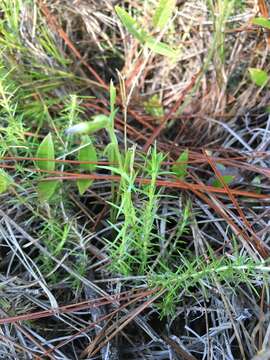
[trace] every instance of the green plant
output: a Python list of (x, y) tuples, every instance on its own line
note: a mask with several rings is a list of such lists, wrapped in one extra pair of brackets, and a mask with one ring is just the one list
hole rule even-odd
[(12, 184), (12, 180), (8, 174), (2, 169), (0, 169), (0, 194), (6, 192), (11, 184)]
[(261, 87), (265, 86), (268, 82), (269, 81), (269, 77), (266, 71), (265, 71), (261, 69), (253, 68), (249, 68), (250, 77), (252, 82), (256, 85)]
[[(36, 157), (41, 160), (37, 160), (37, 165), (38, 169), (45, 171), (52, 172), (55, 170), (55, 159), (54, 146), (51, 134), (49, 133), (44, 139), (37, 150)], [(39, 198), (41, 202), (48, 201), (53, 195), (59, 182), (57, 181), (43, 181), (41, 180), (38, 184), (37, 190)]]
[(188, 149), (185, 150), (185, 151), (180, 154), (176, 162), (172, 167), (172, 172), (181, 180), (182, 180), (186, 177), (187, 173), (187, 171), (189, 155)]
[[(254, 84), (258, 86), (263, 87), (269, 82), (269, 77), (266, 71), (262, 69), (256, 68), (250, 68), (248, 69), (249, 71), (251, 80)], [(254, 18), (252, 21), (252, 23), (266, 29), (270, 29), (270, 20), (263, 17), (257, 17), (259, 18)]]
[(270, 20), (263, 17), (257, 17), (259, 18), (254, 18), (252, 21), (253, 24), (256, 25), (260, 26), (267, 29), (270, 29)]
[(153, 20), (153, 24), (156, 28), (161, 29), (165, 28), (167, 24), (171, 18), (172, 15), (176, 5), (176, 0), (159, 0), (159, 2), (154, 14)]
[[(42, 224), (39, 232), (40, 236), (40, 240), (46, 245), (46, 247), (51, 255), (57, 257), (61, 256), (66, 247), (68, 247), (68, 241), (70, 238), (72, 233), (71, 228), (71, 224), (60, 224), (57, 218), (56, 212), (52, 214), (55, 215)], [(40, 255), (38, 261), (39, 259), (41, 269), (46, 275), (52, 283), (55, 283), (61, 279), (61, 273), (53, 271), (55, 270), (54, 262), (50, 256)]]
[(17, 113), (18, 104), (21, 93), (17, 86), (16, 82), (13, 79), (13, 70), (7, 70), (0, 60), (0, 113), (1, 117), (0, 134), (1, 143), (0, 146), (0, 151), (3, 156), (7, 151), (11, 151), (15, 154), (17, 154), (19, 149), (25, 145), (24, 140), (24, 116)]
[(136, 273), (143, 274), (147, 273), (154, 258), (154, 246), (157, 242), (158, 237), (154, 234), (155, 230), (154, 222), (158, 217), (158, 201), (160, 194), (157, 190), (156, 183), (158, 177), (161, 173), (160, 168), (161, 164), (164, 159), (164, 155), (158, 153), (155, 147), (147, 154), (143, 167), (146, 176), (150, 178), (149, 184), (139, 187), (135, 186), (135, 180), (136, 174), (133, 168), (135, 151), (131, 151), (130, 172), (125, 174), (124, 179), (121, 184), (121, 202), (119, 206), (112, 204), (117, 210), (117, 217), (124, 220), (119, 229), (117, 225), (113, 226), (118, 233), (114, 241), (107, 246), (112, 260), (111, 268), (117, 272), (126, 275), (130, 275)]
[[(92, 162), (92, 164), (90, 163), (85, 163), (87, 164), (81, 163), (80, 166), (80, 170), (90, 172), (95, 171), (96, 167), (97, 167), (96, 162), (97, 164), (97, 155), (95, 147), (94, 147), (89, 136), (82, 136), (81, 144), (82, 146), (79, 151), (78, 156), (78, 160), (82, 162)], [(88, 179), (81, 179), (77, 181), (77, 185), (79, 190), (80, 195), (83, 195), (85, 191), (89, 188), (93, 181)]]
[[(233, 175), (223, 175), (222, 178), (223, 182), (227, 185), (228, 185), (234, 180), (235, 176)], [(212, 186), (219, 188), (222, 188), (223, 186), (223, 184), (221, 180), (217, 179), (215, 179), (212, 184)]]
[(144, 107), (146, 112), (151, 115), (159, 118), (160, 117), (164, 116), (164, 110), (158, 95), (156, 94), (151, 97), (151, 98), (144, 102)]
[(181, 264), (178, 269), (172, 270), (167, 266), (162, 265), (159, 272), (148, 277), (149, 285), (153, 287), (166, 290), (162, 300), (158, 306), (162, 317), (175, 313), (177, 304), (179, 300), (179, 295), (182, 291), (186, 294), (193, 296), (192, 288), (197, 287), (201, 287), (207, 300), (209, 283), (216, 287), (217, 281), (229, 287), (233, 292), (238, 284), (245, 284), (246, 287), (249, 287), (259, 296), (253, 284), (256, 280), (257, 276), (263, 277), (270, 272), (270, 268), (267, 262), (263, 263), (254, 261), (248, 257), (238, 255), (231, 258), (224, 257), (217, 259), (211, 251), (208, 255), (208, 261), (202, 258), (192, 259), (178, 255), (181, 260)]
[[(240, 31), (252, 6), (247, 2), (210, 0), (197, 5), (173, 0), (157, 0), (123, 3), (116, 10), (125, 32), (135, 39), (131, 44), (125, 42), (125, 35), (110, 18), (111, 6), (105, 11), (89, 13), (82, 2), (65, 2), (57, 8), (48, 2), (29, 0), (3, 0), (0, 5), (0, 82), (0, 193), (1, 203), (0, 240), (3, 251), (1, 292), (3, 340), (12, 338), (3, 355), (12, 358), (21, 356), (63, 358), (77, 354), (83, 358), (82, 350), (90, 339), (96, 351), (106, 349), (105, 342), (128, 323), (137, 322), (139, 331), (148, 331), (149, 321), (154, 328), (160, 314), (169, 334), (175, 328), (188, 356), (202, 357), (206, 353), (212, 359), (230, 358), (239, 354), (235, 340), (239, 332), (240, 341), (248, 339), (244, 349), (247, 358), (251, 358), (267, 341), (267, 322), (259, 321), (269, 304), (269, 261), (261, 258), (256, 240), (259, 235), (262, 246), (267, 236), (263, 229), (267, 223), (267, 186), (266, 167), (268, 158), (256, 151), (256, 159), (243, 145), (264, 149), (267, 144), (267, 132), (262, 121), (250, 123), (251, 133), (237, 130), (242, 120), (226, 117), (238, 112), (238, 100), (248, 101), (247, 73), (255, 85), (267, 88), (269, 75), (257, 66), (252, 43), (241, 52), (245, 39), (258, 40), (252, 34)], [(185, 136), (179, 154), (168, 128), (161, 134), (159, 143), (155, 144), (151, 136), (164, 121), (175, 121), (175, 129)], [(217, 174), (208, 179), (209, 167), (196, 141), (192, 143), (193, 124), (212, 149), (206, 152), (214, 160)], [(108, 96), (106, 83), (117, 67), (123, 69), (117, 85), (119, 94), (111, 81)], [(138, 354), (135, 350), (131, 356), (152, 356), (146, 341)], [(50, 315), (45, 320), (13, 321), (13, 316), (22, 315), (23, 319)], [(158, 341), (165, 359), (170, 356), (166, 341)], [(129, 85), (136, 86), (143, 103), (131, 101), (135, 91)], [(148, 137), (153, 145), (144, 153), (140, 148)], [(250, 182), (242, 181), (237, 163), (250, 178)], [(236, 71), (235, 84), (226, 90), (227, 81), (232, 75)], [(206, 324), (206, 331), (196, 334), (198, 321)], [(94, 41), (90, 34), (96, 26), (102, 30)], [(98, 321), (97, 326), (81, 332), (88, 322)], [(253, 21), (268, 30), (268, 19)], [(230, 189), (233, 194), (226, 194), (227, 186), (238, 184), (240, 189)], [(249, 11), (244, 14), (237, 13), (243, 5)], [(25, 338), (24, 327), (35, 341)], [(117, 55), (116, 63), (110, 64), (112, 53)], [(190, 105), (182, 116), (178, 116), (189, 101)], [(209, 116), (211, 102), (217, 111)], [(259, 335), (255, 336), (257, 322), (261, 324)], [(216, 131), (221, 126), (234, 132)], [(210, 334), (212, 347), (204, 341)], [(255, 66), (246, 72), (246, 62)], [(231, 151), (230, 144), (236, 144), (237, 151)], [(110, 341), (112, 353), (117, 342)], [(244, 219), (252, 226), (246, 230)], [(219, 108), (215, 101), (217, 97), (222, 104)], [(138, 143), (133, 133), (141, 137)], [(167, 156), (158, 149), (170, 152)], [(237, 218), (239, 208), (243, 215)], [(252, 200), (247, 194), (252, 191)]]
[[(152, 36), (144, 29), (141, 26), (134, 18), (130, 16), (128, 12), (122, 8), (116, 5), (115, 10), (118, 16), (123, 24), (127, 29), (129, 33), (137, 39), (139, 43), (149, 48), (154, 52), (161, 55), (169, 57), (173, 59), (177, 59), (178, 55), (178, 51), (170, 46), (164, 43), (159, 41)], [(160, 3), (153, 20), (155, 26), (159, 28), (164, 28), (168, 21), (175, 5), (175, 2), (169, 1), (160, 1)]]
[(226, 56), (225, 35), (225, 30), (227, 21), (229, 17), (232, 13), (234, 9), (235, 5), (235, 0), (219, 0), (215, 1), (211, 0), (208, 0), (208, 2), (211, 12), (214, 29), (215, 34), (214, 32), (213, 60), (215, 64), (215, 68), (217, 73), (217, 76), (220, 88), (224, 82), (223, 75)]
[[(164, 243), (164, 239), (160, 239), (156, 232), (155, 222), (159, 217), (158, 213), (160, 192), (157, 187), (157, 180), (163, 173), (161, 166), (166, 157), (154, 147), (143, 158), (143, 162), (141, 166), (135, 163), (136, 152), (134, 146), (121, 152), (114, 128), (114, 119), (117, 111), (115, 107), (116, 97), (116, 89), (111, 81), (110, 90), (110, 116), (99, 115), (93, 116), (92, 121), (82, 122), (73, 125), (65, 131), (67, 135), (75, 135), (81, 137), (81, 144), (78, 150), (78, 160), (82, 162), (79, 166), (80, 170), (87, 173), (100, 169), (110, 170), (112, 174), (121, 175), (119, 184), (112, 182), (111, 211), (111, 225), (116, 233), (115, 240), (108, 242), (107, 248), (111, 261), (111, 270), (124, 275), (131, 275), (135, 273), (146, 274), (151, 271), (163, 261), (170, 262), (170, 255), (161, 251), (159, 242)], [(37, 165), (40, 170), (51, 172), (55, 171), (55, 159), (54, 146), (51, 134), (48, 134), (39, 146), (36, 156), (38, 158)], [(108, 132), (110, 141), (104, 152), (108, 157), (111, 164), (107, 166), (97, 166), (97, 152), (88, 134), (92, 134), (102, 129)], [(40, 181), (38, 187), (39, 196), (42, 201), (49, 201), (60, 181), (48, 181), (44, 178)], [(187, 176), (188, 150), (185, 150), (172, 168), (172, 173), (182, 180)], [(175, 238), (168, 250), (169, 254), (173, 254), (177, 243), (186, 230), (190, 215), (189, 206), (186, 207)], [(88, 179), (78, 179), (77, 184), (81, 196), (93, 182)], [(70, 124), (80, 118), (75, 115), (74, 104), (69, 111)], [(135, 183), (138, 174), (145, 178), (150, 179), (148, 183), (139, 185)], [(154, 259), (158, 257), (158, 262)]]

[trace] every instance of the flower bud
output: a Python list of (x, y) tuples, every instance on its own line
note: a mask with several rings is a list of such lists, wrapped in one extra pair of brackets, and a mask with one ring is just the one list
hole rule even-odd
[(96, 115), (98, 116), (94, 116), (92, 121), (84, 122), (75, 125), (69, 128), (65, 131), (66, 135), (70, 135), (77, 134), (79, 135), (84, 134), (90, 134), (107, 127), (109, 124), (109, 119), (107, 116), (103, 115)]

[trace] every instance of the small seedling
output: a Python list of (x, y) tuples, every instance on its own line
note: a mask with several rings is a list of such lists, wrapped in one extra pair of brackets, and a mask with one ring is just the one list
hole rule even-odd
[(160, 97), (156, 94), (155, 94), (148, 100), (144, 102), (144, 106), (146, 113), (147, 113), (155, 117), (160, 117), (164, 116), (164, 110), (159, 98)]
[(189, 153), (187, 148), (185, 151), (181, 153), (176, 162), (172, 167), (172, 170), (178, 179), (183, 180), (184, 180), (187, 174), (187, 169), (188, 165)]
[(269, 79), (267, 72), (261, 69), (255, 68), (249, 68), (249, 71), (252, 82), (256, 85), (261, 87), (266, 85)]

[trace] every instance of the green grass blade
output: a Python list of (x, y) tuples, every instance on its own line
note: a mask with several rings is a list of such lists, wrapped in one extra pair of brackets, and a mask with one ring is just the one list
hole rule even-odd
[(257, 17), (259, 18), (254, 18), (252, 21), (252, 22), (254, 25), (258, 25), (267, 29), (270, 29), (270, 20), (263, 17)]
[(129, 13), (122, 8), (118, 6), (115, 6), (115, 10), (118, 16), (122, 23), (127, 29), (129, 33), (137, 39), (140, 43), (144, 43), (146, 39), (147, 35), (147, 34), (140, 26), (134, 18), (129, 15)]
[(148, 47), (154, 52), (160, 55), (162, 55), (173, 59), (177, 58), (178, 52), (174, 49), (168, 45), (162, 42), (157, 42), (156, 39), (150, 36), (148, 36), (145, 43), (147, 47)]
[(154, 52), (161, 55), (172, 58), (176, 58), (178, 54), (177, 51), (172, 48), (168, 45), (164, 43), (158, 41), (153, 37), (148, 34), (145, 30), (141, 28), (137, 21), (127, 12), (122, 8), (116, 5), (115, 10), (122, 23), (126, 28), (130, 34), (134, 36), (141, 44), (145, 45), (149, 48)]
[(153, 20), (153, 25), (157, 28), (161, 30), (166, 26), (171, 17), (174, 10), (176, 4), (176, 0), (159, 0), (159, 3), (154, 15)]
[(116, 101), (116, 89), (114, 85), (112, 80), (111, 79), (110, 86), (110, 104), (111, 114), (114, 110)]

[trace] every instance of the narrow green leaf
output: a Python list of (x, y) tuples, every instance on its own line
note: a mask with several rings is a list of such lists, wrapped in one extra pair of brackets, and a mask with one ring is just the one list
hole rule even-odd
[(115, 146), (113, 143), (109, 143), (106, 147), (104, 151), (104, 155), (108, 157), (109, 163), (110, 161), (111, 165), (115, 165), (116, 161)]
[(115, 6), (115, 10), (118, 16), (122, 23), (127, 29), (129, 33), (142, 43), (144, 43), (147, 36), (147, 34), (140, 26), (134, 18), (130, 16), (128, 12), (122, 8), (118, 6)]
[(114, 110), (115, 105), (116, 101), (116, 89), (114, 85), (112, 80), (111, 79), (110, 86), (110, 104), (111, 112), (115, 111)]
[(182, 152), (176, 162), (178, 163), (179, 161), (179, 164), (175, 164), (172, 166), (172, 170), (175, 174), (180, 180), (184, 180), (187, 174), (187, 169), (188, 165), (189, 153), (187, 148), (184, 152)]
[(268, 29), (270, 29), (270, 20), (266, 19), (268, 18), (261, 17), (257, 17), (259, 18), (254, 18), (252, 21), (252, 22), (254, 25), (258, 25)]
[[(51, 134), (49, 133), (43, 140), (39, 146), (36, 155), (37, 158), (50, 159), (54, 160), (55, 159), (54, 150), (54, 146)], [(44, 170), (53, 171), (55, 168), (55, 162), (53, 161), (46, 160), (42, 161), (40, 160), (36, 162), (39, 169)]]
[[(233, 175), (226, 175), (222, 176), (222, 179), (225, 184), (228, 185), (234, 180), (235, 176)], [(223, 188), (223, 186), (222, 182), (218, 179), (216, 179), (215, 181), (214, 179), (212, 186), (216, 187), (217, 188)]]
[(150, 36), (148, 36), (145, 43), (147, 47), (148, 47), (154, 52), (161, 55), (175, 59), (178, 55), (178, 52), (174, 49), (172, 48), (168, 45), (162, 42), (157, 42), (156, 39)]
[(249, 68), (249, 71), (252, 82), (258, 86), (263, 86), (267, 83), (269, 79), (268, 74), (264, 70), (256, 68)]
[(155, 27), (159, 29), (163, 29), (166, 25), (170, 19), (171, 17), (176, 4), (176, 0), (159, 0), (159, 3), (154, 15), (153, 19), (153, 23)]
[(122, 8), (116, 5), (115, 10), (122, 23), (126, 27), (130, 34), (134, 36), (141, 44), (146, 46), (156, 53), (165, 56), (172, 58), (176, 58), (178, 54), (176, 50), (172, 48), (168, 45), (162, 42), (157, 42), (156, 39), (143, 29), (140, 26), (135, 19), (130, 16), (128, 12)]
[(126, 150), (124, 157), (124, 170), (125, 170), (127, 174), (129, 174), (133, 173), (134, 165), (135, 147), (134, 149), (133, 147)]
[(56, 189), (59, 182), (60, 181), (56, 180), (54, 181), (40, 181), (37, 186), (37, 190), (39, 201), (42, 202), (49, 201), (55, 192)]
[(9, 186), (12, 182), (12, 181), (8, 174), (2, 169), (0, 169), (0, 194), (5, 192), (7, 191)]
[[(82, 139), (82, 145), (86, 145), (79, 150), (78, 159), (80, 161), (86, 161), (93, 162), (93, 164), (80, 164), (80, 169), (84, 171), (91, 172), (95, 171), (97, 164), (95, 164), (97, 161), (97, 155), (95, 147), (94, 147), (89, 136), (83, 136)], [(83, 195), (84, 193), (93, 182), (93, 180), (89, 179), (78, 179), (77, 184), (80, 195)]]

